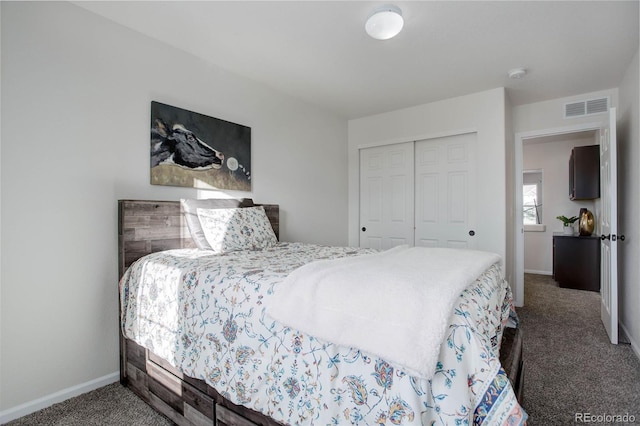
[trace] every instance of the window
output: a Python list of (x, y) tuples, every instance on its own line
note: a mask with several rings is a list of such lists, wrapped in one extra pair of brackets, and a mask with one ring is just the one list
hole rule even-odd
[(542, 172), (540, 169), (535, 171), (527, 171), (523, 172), (523, 225), (531, 225), (542, 224)]

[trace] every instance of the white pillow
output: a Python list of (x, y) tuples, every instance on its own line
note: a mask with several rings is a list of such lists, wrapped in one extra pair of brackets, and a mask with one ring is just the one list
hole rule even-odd
[(180, 201), (182, 210), (191, 236), (198, 248), (210, 250), (211, 248), (205, 238), (197, 213), (198, 208), (208, 209), (223, 208), (236, 208), (253, 206), (253, 200), (249, 198), (243, 199), (181, 199)]
[(259, 250), (277, 245), (277, 239), (263, 207), (257, 205), (256, 207), (220, 209), (211, 209), (197, 208), (197, 215), (206, 239), (212, 250), (218, 253), (222, 253), (239, 250)]

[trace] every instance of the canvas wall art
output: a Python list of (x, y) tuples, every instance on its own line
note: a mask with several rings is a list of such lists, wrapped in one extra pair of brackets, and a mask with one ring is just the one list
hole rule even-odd
[(251, 191), (251, 128), (176, 107), (151, 101), (151, 143), (150, 147), (151, 171), (151, 184), (190, 187), (205, 189), (221, 189), (247, 191)]

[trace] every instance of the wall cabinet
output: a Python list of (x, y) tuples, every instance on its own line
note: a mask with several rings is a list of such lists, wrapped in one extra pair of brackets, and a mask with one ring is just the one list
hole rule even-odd
[(595, 236), (571, 236), (559, 234), (553, 236), (553, 276), (555, 281), (563, 288), (569, 288), (593, 291), (600, 291), (600, 238)]
[(571, 153), (569, 163), (569, 198), (572, 200), (584, 200), (600, 198), (600, 175), (599, 152), (599, 145), (590, 145), (586, 146), (574, 147)]

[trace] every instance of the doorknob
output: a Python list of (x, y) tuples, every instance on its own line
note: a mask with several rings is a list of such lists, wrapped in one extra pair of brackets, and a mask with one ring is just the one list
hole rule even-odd
[(600, 238), (604, 241), (606, 239), (611, 239), (611, 235), (609, 234), (610, 235), (606, 235), (602, 234)]
[(471, 230), (467, 233), (471, 236), (474, 236), (475, 235), (475, 231), (473, 230)]
[(361, 229), (364, 233), (366, 231), (366, 227), (362, 227)]
[(617, 238), (621, 241), (624, 241), (625, 240), (625, 236), (623, 235), (621, 235)]

